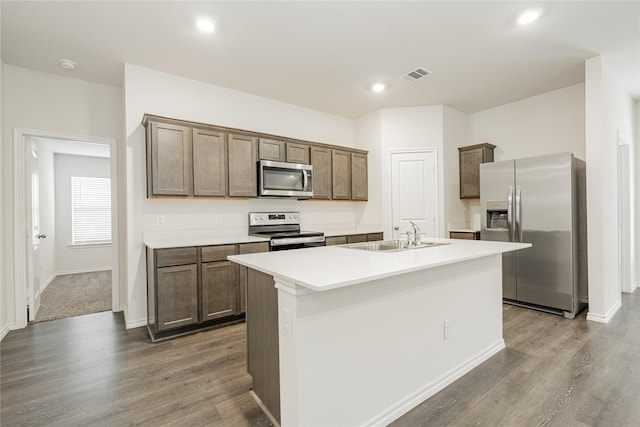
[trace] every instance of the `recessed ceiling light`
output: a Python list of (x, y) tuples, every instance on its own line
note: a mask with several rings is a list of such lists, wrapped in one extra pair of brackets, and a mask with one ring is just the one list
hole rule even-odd
[(60, 59), (60, 61), (59, 61), (63, 69), (70, 71), (74, 71), (77, 67), (77, 63), (76, 63), (73, 61), (66, 59)]
[(538, 19), (541, 15), (541, 11), (538, 9), (530, 9), (520, 14), (517, 20), (518, 24), (522, 25), (526, 25), (531, 23)]
[(380, 83), (376, 83), (371, 86), (371, 90), (375, 92), (381, 92), (385, 90), (386, 89), (386, 85), (384, 83), (378, 82)]
[(215, 26), (211, 19), (205, 17), (201, 17), (196, 20), (196, 25), (198, 29), (204, 32), (208, 32), (209, 33), (214, 31), (215, 27)]

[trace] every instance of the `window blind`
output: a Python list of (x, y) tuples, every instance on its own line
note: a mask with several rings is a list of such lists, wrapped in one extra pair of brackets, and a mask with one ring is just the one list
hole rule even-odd
[(111, 180), (107, 178), (79, 177), (71, 176), (72, 194), (72, 244), (110, 243), (112, 235), (111, 232)]

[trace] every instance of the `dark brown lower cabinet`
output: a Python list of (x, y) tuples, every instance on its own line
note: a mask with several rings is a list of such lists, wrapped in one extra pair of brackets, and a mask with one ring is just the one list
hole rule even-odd
[(157, 329), (159, 332), (195, 324), (198, 322), (198, 299), (197, 264), (183, 265), (157, 268), (156, 280), (157, 288)]
[(202, 329), (240, 321), (245, 317), (240, 311), (240, 285), (238, 277), (238, 266), (226, 259), (228, 255), (238, 254), (238, 244), (212, 246), (159, 249), (147, 249), (147, 266), (148, 330), (153, 342), (197, 331)]
[(228, 261), (220, 261), (202, 264), (202, 321), (206, 321), (226, 317), (232, 315), (238, 314), (238, 298), (239, 290), (236, 265)]
[(325, 242), (326, 246), (338, 245), (364, 242), (379, 241), (383, 240), (383, 232), (376, 232), (378, 233), (358, 234), (326, 237)]

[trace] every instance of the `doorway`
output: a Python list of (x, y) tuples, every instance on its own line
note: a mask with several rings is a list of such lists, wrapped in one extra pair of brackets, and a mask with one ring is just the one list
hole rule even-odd
[[(103, 273), (99, 279), (103, 284), (101, 309), (120, 311), (118, 276), (118, 242), (116, 141), (111, 139), (19, 129), (14, 132), (14, 220), (16, 224), (14, 235), (15, 273), (15, 299), (16, 327), (21, 328), (37, 318), (39, 301), (46, 301), (41, 297), (58, 289), (55, 281), (78, 282), (77, 274)], [(109, 235), (93, 241), (82, 233), (84, 229), (96, 230), (95, 220), (85, 221), (90, 215), (86, 209), (94, 209), (96, 200), (86, 200), (94, 195), (102, 195), (101, 225)], [(93, 310), (91, 303), (79, 311), (69, 305), (71, 299), (63, 295), (57, 299), (67, 304), (61, 309), (70, 316), (84, 314), (83, 310)], [(84, 276), (84, 283), (89, 283), (97, 278)], [(80, 292), (68, 290), (68, 295), (76, 296)], [(107, 268), (111, 270), (108, 275), (103, 274)], [(95, 178), (101, 173), (107, 177)], [(89, 289), (81, 287), (83, 293)]]
[(394, 239), (402, 237), (405, 233), (412, 230), (411, 222), (415, 223), (423, 235), (434, 237), (438, 237), (440, 228), (439, 221), (437, 158), (436, 149), (397, 151), (391, 152), (391, 195), (392, 201), (391, 224), (392, 228), (391, 233)]

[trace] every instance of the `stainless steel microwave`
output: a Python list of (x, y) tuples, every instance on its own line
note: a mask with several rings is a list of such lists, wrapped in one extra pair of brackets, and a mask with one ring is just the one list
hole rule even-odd
[(313, 167), (310, 165), (264, 160), (258, 161), (258, 178), (259, 196), (264, 197), (278, 197), (309, 198), (313, 196)]

